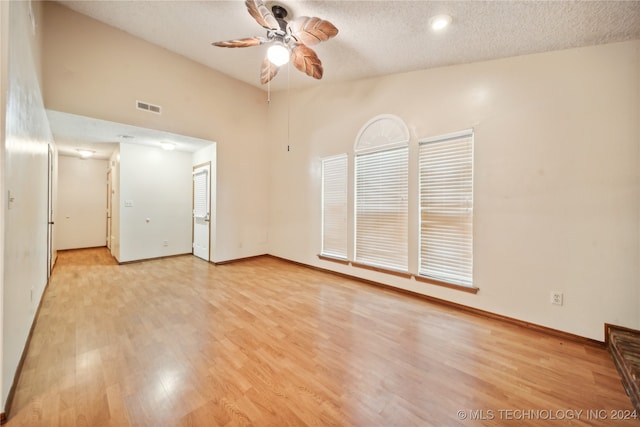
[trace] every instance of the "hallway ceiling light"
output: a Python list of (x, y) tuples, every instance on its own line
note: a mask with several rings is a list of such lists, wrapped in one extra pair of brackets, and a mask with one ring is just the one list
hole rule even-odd
[(77, 149), (78, 153), (79, 154), (81, 158), (86, 159), (92, 157), (95, 152), (96, 151), (84, 149)]
[(160, 143), (161, 148), (168, 151), (171, 151), (175, 149), (175, 144), (168, 142), (163, 141), (163, 142)]

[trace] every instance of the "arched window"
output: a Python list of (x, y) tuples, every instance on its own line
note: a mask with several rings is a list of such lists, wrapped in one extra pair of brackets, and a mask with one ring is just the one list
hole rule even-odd
[(399, 117), (391, 115), (379, 115), (368, 121), (359, 132), (354, 146), (355, 158), (355, 262), (373, 266), (406, 272), (408, 267), (408, 147), (410, 136), (407, 126)]

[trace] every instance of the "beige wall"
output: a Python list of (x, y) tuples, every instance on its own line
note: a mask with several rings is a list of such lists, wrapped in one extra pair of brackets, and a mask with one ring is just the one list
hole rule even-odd
[[(47, 281), (47, 173), (48, 145), (53, 142), (40, 91), (38, 60), (39, 21), (33, 26), (30, 17), (29, 2), (9, 2), (9, 50), (6, 89), (6, 114), (4, 154), (4, 190), (12, 193), (13, 202), (3, 203), (4, 229), (4, 253), (2, 337), (2, 387), (1, 400), (4, 408), (26, 340)], [(34, 3), (34, 17), (38, 17), (39, 3)]]
[[(0, 164), (4, 166), (5, 159), (6, 113), (6, 107), (8, 83), (9, 10), (9, 2), (0, 2)], [(4, 279), (4, 234), (5, 218), (4, 211), (0, 211), (3, 212), (0, 216), (0, 316), (2, 323), (0, 326), (0, 412), (5, 412), (6, 397), (4, 392), (5, 388), (5, 382), (11, 381), (12, 377), (5, 378), (4, 369), (4, 351), (5, 346), (3, 330), (4, 328), (4, 295), (5, 290)], [(4, 196), (6, 192), (4, 178), (3, 174), (0, 174), (0, 205), (5, 206), (6, 200)]]
[[(267, 253), (267, 175), (266, 98), (264, 92), (177, 55), (51, 2), (45, 2), (45, 12), (43, 65), (46, 71), (44, 78), (44, 101), (49, 109), (196, 137), (217, 142), (217, 208), (216, 261), (220, 261)], [(162, 116), (134, 109), (136, 99), (162, 106)]]
[[(638, 181), (640, 137), (638, 128), (640, 64), (640, 42), (636, 41), (428, 70), (286, 93), (273, 94), (269, 115), (271, 125), (270, 254), (350, 274), (602, 341), (604, 322), (640, 328), (638, 294), (640, 286), (638, 222), (640, 189)], [(320, 249), (320, 158), (348, 152), (353, 178), (353, 146), (357, 133), (370, 118), (383, 113), (395, 114), (406, 122), (412, 134), (410, 165), (412, 206), (417, 206), (416, 154), (417, 139), (471, 128), (475, 130), (475, 182), (474, 277), (480, 293), (472, 295), (415, 281), (318, 260), (316, 256)], [(565, 304), (561, 307), (549, 303), (551, 290), (563, 291)], [(412, 236), (410, 250), (412, 272), (416, 272), (417, 240)], [(286, 150), (287, 133), (286, 110), (290, 98), (290, 151)], [(417, 230), (417, 209), (411, 209), (410, 229)], [(353, 202), (352, 179), (349, 196)]]

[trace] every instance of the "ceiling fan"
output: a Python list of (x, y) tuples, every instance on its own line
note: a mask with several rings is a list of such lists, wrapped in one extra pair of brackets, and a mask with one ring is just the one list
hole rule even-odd
[(260, 25), (267, 30), (267, 37), (252, 37), (212, 43), (214, 46), (232, 48), (241, 48), (273, 43), (269, 49), (261, 67), (260, 79), (262, 84), (265, 84), (275, 77), (280, 67), (291, 60), (297, 69), (316, 79), (321, 79), (323, 75), (323, 68), (320, 60), (314, 50), (309, 47), (334, 37), (338, 34), (338, 30), (331, 22), (315, 17), (300, 16), (290, 21), (285, 20), (288, 13), (284, 7), (277, 5), (273, 5), (270, 11), (261, 0), (246, 0), (245, 4), (249, 13), (256, 21)]

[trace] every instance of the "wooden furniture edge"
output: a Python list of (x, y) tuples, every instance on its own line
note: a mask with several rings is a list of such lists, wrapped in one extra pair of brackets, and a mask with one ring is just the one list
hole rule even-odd
[(3, 424), (8, 421), (13, 401), (17, 387), (31, 342), (35, 326), (39, 318), (40, 311), (45, 297), (45, 293), (48, 291), (50, 282), (50, 276), (46, 284), (37, 307), (21, 356), (19, 360), (11, 386), (7, 395), (7, 398), (5, 403), (4, 412), (0, 413), (0, 424)]
[(614, 365), (619, 373), (623, 387), (636, 411), (640, 412), (640, 390), (634, 378), (634, 374), (627, 368), (627, 365), (624, 360), (624, 356), (620, 350), (616, 347), (615, 343), (611, 343), (610, 335), (612, 331), (617, 331), (634, 334), (635, 335), (640, 336), (640, 330), (616, 325), (605, 323), (605, 345), (613, 360)]
[(583, 344), (604, 348), (604, 342), (594, 339), (525, 321), (511, 317), (498, 314), (446, 300), (385, 284), (371, 280), (362, 278), (345, 273), (335, 271), (268, 254), (264, 256), (270, 257), (301, 266), (361, 282), (368, 285), (386, 289), (393, 292), (400, 293), (416, 298), (442, 305), (483, 317), (495, 319), (513, 325), (540, 332), (562, 339)]
[(611, 324), (610, 323), (606, 323), (604, 324), (605, 332), (605, 345), (609, 346), (610, 345), (609, 338), (609, 334), (612, 329), (615, 329), (621, 331), (628, 332), (636, 334), (640, 334), (640, 330), (627, 327), (620, 326)]

